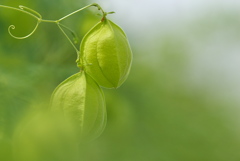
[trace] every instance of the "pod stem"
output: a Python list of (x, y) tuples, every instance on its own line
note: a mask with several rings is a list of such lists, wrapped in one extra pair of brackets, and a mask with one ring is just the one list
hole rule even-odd
[[(71, 40), (67, 34), (65, 32), (61, 26), (64, 26), (59, 23), (57, 23), (57, 25), (61, 31), (65, 36), (73, 47), (77, 53), (78, 57), (79, 55), (79, 51), (75, 45), (74, 44), (72, 40), (71, 42)], [(68, 29), (67, 27), (66, 29)], [(74, 34), (73, 32), (72, 34)], [(64, 27), (65, 29), (65, 26)]]
[[(73, 12), (57, 20), (48, 20), (42, 19), (42, 15), (36, 11), (30, 8), (20, 5), (19, 8), (12, 7), (3, 5), (0, 5), (0, 8), (5, 8), (14, 10), (19, 11), (28, 15), (36, 19), (37, 21), (36, 25), (32, 32), (29, 32), (31, 33), (27, 35), (22, 37), (14, 36), (11, 31), (12, 30), (16, 29), (15, 25), (11, 25), (8, 27), (8, 31), (11, 36), (16, 39), (24, 39), (29, 37), (34, 34), (38, 27), (41, 22), (53, 23), (57, 24), (57, 25), (61, 32), (62, 32), (73, 47), (76, 50), (78, 58), (77, 61), (79, 58), (80, 52), (75, 45), (76, 44), (77, 44), (79, 39), (78, 39), (77, 35), (73, 30), (66, 26), (60, 23), (63, 20), (83, 10), (93, 6), (95, 7), (102, 12), (103, 16), (102, 19), (106, 19), (105, 18), (108, 13), (104, 12), (104, 11), (100, 5), (96, 3), (95, 3), (88, 5)], [(73, 37), (73, 40), (71, 40), (64, 30), (63, 29), (63, 28), (69, 31)]]

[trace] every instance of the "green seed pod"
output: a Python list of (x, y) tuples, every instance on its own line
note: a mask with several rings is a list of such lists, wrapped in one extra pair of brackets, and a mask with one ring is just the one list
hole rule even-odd
[(82, 71), (70, 77), (64, 81), (57, 87), (53, 93), (51, 101), (51, 110), (56, 111), (63, 112), (66, 117), (71, 120), (79, 133), (84, 137), (89, 136), (87, 137), (93, 138), (99, 136), (102, 132), (105, 127), (106, 121), (106, 114), (105, 101), (103, 93), (101, 89), (95, 81), (88, 75), (83, 71)]
[(120, 86), (127, 78), (129, 73), (132, 61), (132, 54), (128, 40), (125, 33), (121, 28), (111, 21), (105, 18), (92, 28), (84, 37), (81, 43), (80, 48), (80, 59), (79, 66), (84, 68), (85, 72), (92, 76), (95, 81), (101, 86), (108, 88), (116, 88)]

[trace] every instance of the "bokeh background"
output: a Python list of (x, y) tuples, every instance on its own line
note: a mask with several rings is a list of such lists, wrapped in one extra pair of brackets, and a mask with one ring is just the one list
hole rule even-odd
[[(98, 0), (94, 1), (70, 0), (1, 0), (0, 4), (16, 7), (22, 5), (32, 8), (41, 13), (44, 19), (58, 19), (73, 11), (97, 1), (106, 11), (115, 11), (116, 13), (107, 17), (123, 28), (128, 36), (134, 56), (131, 72), (127, 81), (117, 90), (104, 89), (106, 99), (108, 118), (106, 129), (98, 139), (76, 148), (69, 125), (59, 126), (61, 119), (54, 121), (47, 115), (42, 116), (41, 112), (27, 113), (48, 108), (48, 102), (52, 92), (57, 85), (65, 79), (79, 70), (75, 65), (76, 56), (75, 51), (64, 36), (54, 24), (42, 23), (34, 34), (26, 40), (16, 40), (9, 35), (7, 30), (9, 25), (14, 24), (17, 28), (12, 32), (17, 36), (24, 36), (31, 32), (35, 25), (36, 21), (27, 15), (12, 10), (0, 8), (0, 161), (10, 161), (14, 158), (21, 161), (240, 161), (240, 155), (240, 45), (240, 1), (234, 0), (147, 0)], [(76, 31), (80, 40), (88, 30), (101, 19), (96, 8), (92, 7), (66, 19), (63, 23)], [(23, 130), (18, 130), (20, 126), (24, 126)]]

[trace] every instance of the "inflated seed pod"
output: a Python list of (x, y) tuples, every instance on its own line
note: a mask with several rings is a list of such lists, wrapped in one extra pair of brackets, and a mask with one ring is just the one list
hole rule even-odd
[(129, 73), (132, 61), (132, 54), (128, 40), (125, 33), (121, 28), (111, 21), (105, 18), (92, 28), (84, 37), (81, 43), (80, 48), (80, 67), (84, 68), (85, 71), (101, 86), (108, 88), (116, 88), (120, 86), (127, 78)]
[(54, 111), (58, 111), (63, 113), (67, 119), (71, 120), (77, 130), (83, 137), (87, 136), (92, 138), (96, 137), (101, 134), (105, 127), (106, 121), (106, 112), (105, 101), (103, 93), (101, 89), (97, 83), (88, 75), (83, 71), (75, 74), (64, 81), (57, 87), (53, 93), (51, 100), (51, 109)]

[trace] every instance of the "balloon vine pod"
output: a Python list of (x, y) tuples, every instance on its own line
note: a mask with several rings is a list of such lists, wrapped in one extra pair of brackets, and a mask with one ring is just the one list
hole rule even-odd
[(80, 48), (80, 59), (78, 63), (80, 67), (82, 66), (85, 71), (94, 78), (94, 79), (100, 86), (108, 88), (118, 88), (126, 80), (129, 73), (132, 60), (132, 54), (128, 40), (123, 30), (117, 25), (111, 21), (104, 17), (100, 22), (89, 31), (84, 37), (81, 43)]
[(59, 112), (63, 112), (66, 118), (70, 120), (73, 124), (79, 134), (85, 137), (91, 136), (95, 137), (99, 136), (105, 127), (106, 123), (106, 112), (104, 95), (101, 88), (99, 86), (91, 77), (82, 70), (78, 73), (71, 76), (61, 83), (54, 91), (52, 95), (51, 103), (51, 107), (53, 111)]
[[(57, 20), (47, 20), (42, 18), (41, 14), (34, 10), (24, 6), (19, 6), (19, 8), (9, 7), (11, 6), (0, 5), (1, 8), (6, 8), (19, 11), (27, 14), (37, 20), (37, 24), (33, 30), (29, 35), (22, 37), (14, 36), (10, 31), (16, 28), (13, 24), (9, 26), (8, 31), (11, 36), (17, 39), (25, 39), (32, 35), (37, 29), (41, 22), (55, 23), (62, 33), (64, 34), (75, 50), (77, 54), (77, 65), (80, 69), (80, 72), (73, 75), (68, 78), (59, 85), (57, 87), (52, 94), (50, 105), (51, 112), (52, 111), (63, 114), (64, 118), (69, 119), (78, 135), (82, 138), (86, 137), (95, 138), (101, 134), (106, 124), (106, 111), (104, 95), (102, 91), (101, 87), (110, 88), (117, 88), (121, 86), (128, 77), (132, 62), (132, 52), (126, 35), (120, 27), (107, 18), (107, 15), (115, 12), (105, 12), (98, 4), (94, 3), (77, 10)], [(96, 8), (102, 12), (102, 18), (83, 38), (80, 45), (80, 50), (74, 45), (77, 43), (78, 39), (75, 32), (68, 27), (62, 24), (61, 21), (91, 6), (98, 7)], [(64, 29), (68, 30), (73, 35), (73, 40), (65, 33)]]

